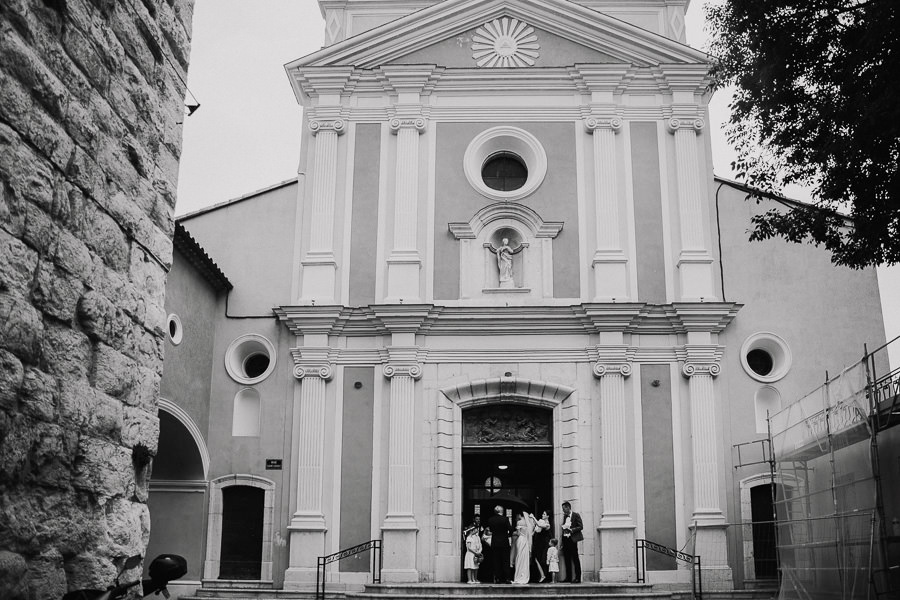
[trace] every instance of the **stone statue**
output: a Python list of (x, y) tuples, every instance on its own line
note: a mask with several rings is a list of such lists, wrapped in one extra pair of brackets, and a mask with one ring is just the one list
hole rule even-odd
[(523, 250), (526, 245), (521, 243), (517, 248), (513, 249), (509, 246), (509, 242), (508, 238), (502, 238), (502, 244), (499, 248), (495, 248), (491, 245), (486, 244), (497, 256), (497, 260), (499, 272), (499, 287), (504, 288), (510, 288), (515, 287), (513, 276), (513, 269), (512, 256)]

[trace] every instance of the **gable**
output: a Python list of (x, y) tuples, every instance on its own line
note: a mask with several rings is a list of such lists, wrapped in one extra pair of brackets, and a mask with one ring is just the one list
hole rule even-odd
[[(455, 56), (454, 44), (461, 49), (465, 44), (459, 40), (474, 33), (477, 28), (496, 19), (518, 19), (547, 35), (552, 47), (563, 51), (563, 39), (570, 45), (565, 48), (579, 55), (598, 54), (601, 62), (615, 62), (643, 66), (662, 64), (693, 64), (710, 62), (710, 56), (678, 42), (566, 0), (446, 0), (441, 3), (380, 26), (287, 64), (287, 71), (304, 67), (347, 66), (371, 69), (387, 64), (406, 64), (426, 62), (425, 55)], [(561, 58), (548, 53), (547, 61), (560, 62)], [(564, 61), (567, 65), (577, 61)]]
[[(610, 55), (577, 43), (537, 27), (532, 27), (539, 46), (533, 67), (539, 68), (565, 67), (580, 63), (617, 63), (621, 61)], [(411, 52), (395, 59), (389, 64), (431, 64), (452, 68), (476, 68), (476, 60), (473, 56), (473, 40), (479, 28), (473, 28), (459, 34)]]

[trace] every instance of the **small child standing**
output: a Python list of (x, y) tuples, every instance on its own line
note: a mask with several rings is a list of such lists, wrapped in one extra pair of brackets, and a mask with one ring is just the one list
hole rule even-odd
[(549, 541), (549, 547), (547, 551), (547, 561), (551, 578), (551, 583), (557, 583), (557, 581), (559, 570), (559, 552), (557, 547), (558, 543), (558, 539), (554, 538)]
[(483, 558), (482, 551), (482, 545), (477, 526), (472, 528), (465, 534), (466, 544), (466, 552), (464, 562), (464, 567), (467, 572), (467, 584), (478, 584), (477, 575), (479, 566)]

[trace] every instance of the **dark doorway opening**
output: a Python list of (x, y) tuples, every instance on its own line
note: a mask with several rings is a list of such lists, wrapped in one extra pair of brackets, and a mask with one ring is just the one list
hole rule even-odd
[(755, 579), (776, 579), (778, 572), (778, 561), (776, 544), (773, 499), (773, 484), (766, 484), (750, 488)]
[(264, 489), (248, 486), (232, 486), (223, 489), (222, 541), (219, 579), (234, 580), (257, 580), (261, 578), (264, 504)]

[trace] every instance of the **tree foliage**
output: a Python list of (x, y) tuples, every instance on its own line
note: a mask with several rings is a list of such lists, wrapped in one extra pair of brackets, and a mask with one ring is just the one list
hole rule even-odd
[(754, 218), (753, 240), (781, 237), (791, 241), (822, 244), (831, 251), (833, 262), (855, 268), (900, 262), (900, 81), (900, 0), (732, 0), (706, 7), (711, 36), (710, 50), (720, 60), (713, 70), (719, 86), (735, 86), (727, 137), (739, 152), (733, 166), (739, 178), (764, 193), (779, 193), (787, 183), (811, 187), (814, 204), (766, 212)]

